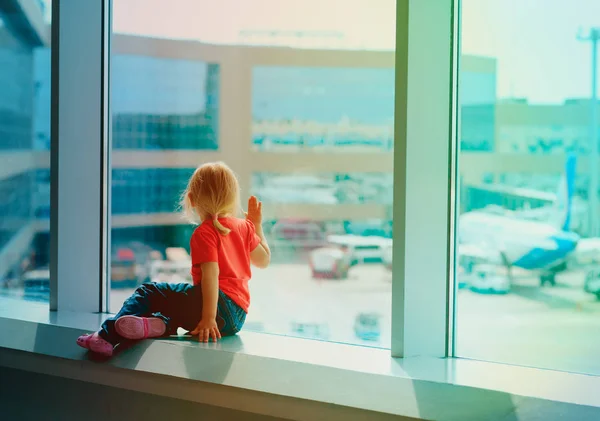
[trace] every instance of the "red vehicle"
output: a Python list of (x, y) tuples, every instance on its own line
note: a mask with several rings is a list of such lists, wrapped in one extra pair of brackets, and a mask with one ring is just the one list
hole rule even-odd
[(113, 244), (112, 250), (111, 271), (111, 288), (134, 288), (143, 283), (150, 280), (149, 275), (150, 262), (155, 251), (153, 248), (140, 242), (132, 241), (133, 242), (118, 244)]
[(346, 279), (351, 265), (350, 256), (347, 250), (345, 250), (341, 247), (331, 245), (333, 246), (322, 247), (311, 251), (309, 257), (309, 262), (313, 279), (314, 278), (337, 279)]

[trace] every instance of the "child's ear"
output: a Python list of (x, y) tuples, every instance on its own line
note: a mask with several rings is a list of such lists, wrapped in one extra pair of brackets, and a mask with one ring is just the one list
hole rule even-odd
[(187, 198), (189, 201), (191, 206), (194, 207), (194, 204), (192, 198), (191, 192), (188, 192), (187, 194)]

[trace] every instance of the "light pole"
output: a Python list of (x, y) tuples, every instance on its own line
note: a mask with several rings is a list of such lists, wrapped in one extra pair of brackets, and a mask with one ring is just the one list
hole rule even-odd
[(600, 224), (598, 212), (599, 209), (598, 204), (599, 175), (598, 168), (600, 156), (600, 148), (598, 136), (598, 109), (597, 86), (597, 46), (600, 39), (600, 28), (592, 28), (586, 36), (579, 34), (578, 39), (582, 41), (590, 41), (592, 46), (591, 65), (591, 87), (590, 110), (591, 114), (590, 119), (590, 138), (589, 179), (588, 200), (589, 208), (588, 212), (589, 216), (589, 237), (600, 237)]

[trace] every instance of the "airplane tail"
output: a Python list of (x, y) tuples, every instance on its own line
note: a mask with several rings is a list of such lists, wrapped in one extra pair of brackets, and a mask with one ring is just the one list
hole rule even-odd
[(571, 223), (573, 195), (575, 187), (576, 165), (576, 154), (569, 154), (566, 161), (564, 173), (559, 184), (556, 196), (555, 209), (556, 226), (565, 231), (569, 231)]

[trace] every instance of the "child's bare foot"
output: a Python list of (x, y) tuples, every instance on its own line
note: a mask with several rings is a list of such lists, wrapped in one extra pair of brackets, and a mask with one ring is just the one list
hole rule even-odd
[(155, 317), (145, 318), (147, 317), (129, 316), (123, 316), (115, 321), (115, 328), (118, 334), (126, 339), (137, 340), (163, 336), (166, 330), (166, 324), (162, 319)]
[(99, 336), (97, 332), (96, 333), (83, 335), (76, 340), (78, 345), (95, 353), (101, 355), (108, 357), (112, 356), (114, 347), (108, 342)]

